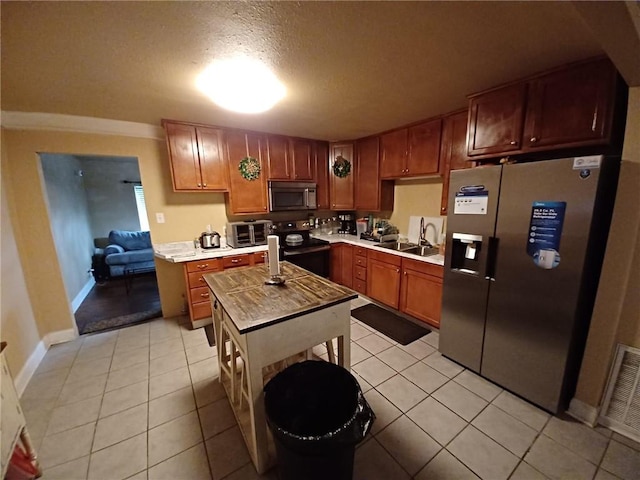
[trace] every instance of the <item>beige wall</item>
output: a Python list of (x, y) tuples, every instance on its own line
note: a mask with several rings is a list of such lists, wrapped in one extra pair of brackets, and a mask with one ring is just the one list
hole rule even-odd
[(617, 343), (640, 347), (640, 245), (640, 86), (629, 90), (628, 113), (622, 165), (614, 214), (590, 330), (576, 392), (575, 398), (594, 408), (599, 408)]
[[(10, 218), (6, 192), (7, 174), (3, 171), (0, 189), (1, 199), (0, 258), (0, 313), (1, 317), (0, 330), (0, 338), (8, 343), (6, 354), (7, 362), (15, 379), (36, 348), (40, 340), (40, 336), (26, 286), (24, 273), (18, 253), (13, 226)], [(2, 148), (2, 164), (4, 168), (6, 149)]]
[(442, 178), (427, 178), (425, 179), (397, 181), (394, 188), (394, 210), (389, 220), (393, 225), (397, 226), (401, 234), (406, 235), (408, 231), (410, 216), (427, 216), (436, 217), (440, 216), (440, 209), (442, 189)]
[[(3, 136), (2, 170), (10, 216), (14, 226), (16, 242), (37, 327), (42, 338), (49, 333), (74, 328), (74, 319), (66, 295), (50, 227), (38, 152), (90, 155), (133, 156), (138, 158), (150, 220), (152, 241), (158, 243), (193, 239), (208, 223), (218, 229), (226, 222), (224, 195), (211, 193), (176, 194), (172, 190), (165, 141), (105, 135), (55, 132), (5, 130)], [(184, 281), (181, 265), (164, 265), (158, 269), (158, 280), (164, 316), (179, 315), (183, 309)], [(156, 224), (155, 215), (158, 211), (164, 213), (166, 224)]]

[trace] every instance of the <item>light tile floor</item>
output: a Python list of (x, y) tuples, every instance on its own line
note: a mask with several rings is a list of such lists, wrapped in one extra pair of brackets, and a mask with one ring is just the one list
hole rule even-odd
[[(257, 478), (224, 392), (216, 378), (217, 360), (215, 349), (209, 347), (202, 329), (192, 331), (175, 320), (158, 319), (152, 322), (116, 331), (82, 337), (50, 348), (20, 399), (44, 470), (44, 479), (154, 480), (159, 479), (217, 479), (240, 480)], [(377, 417), (371, 434), (356, 449), (354, 478), (358, 480), (410, 479), (423, 480), (480, 478), (494, 480), (553, 479), (640, 480), (640, 445), (604, 428), (591, 429), (568, 418), (551, 416), (439, 355), (437, 331), (403, 347), (352, 318), (352, 369)], [(317, 355), (326, 358), (324, 345), (314, 348)], [(353, 301), (353, 308), (367, 302), (361, 298)], [(277, 479), (275, 470), (261, 478)]]

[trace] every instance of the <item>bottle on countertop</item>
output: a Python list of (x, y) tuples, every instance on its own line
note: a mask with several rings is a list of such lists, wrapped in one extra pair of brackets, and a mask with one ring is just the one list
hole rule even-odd
[(226, 224), (224, 227), (223, 225), (222, 232), (223, 232), (220, 238), (220, 248), (226, 248), (227, 246), (227, 229)]

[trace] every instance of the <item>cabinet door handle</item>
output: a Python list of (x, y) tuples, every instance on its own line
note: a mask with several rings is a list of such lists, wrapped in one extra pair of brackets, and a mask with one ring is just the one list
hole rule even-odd
[(407, 273), (405, 270), (403, 273), (406, 277)]
[(198, 267), (196, 268), (200, 269), (204, 269), (208, 268), (208, 264), (200, 264), (196, 266)]
[(199, 277), (198, 281), (201, 283), (205, 283), (205, 282), (202, 276), (200, 277)]
[(205, 298), (209, 298), (209, 294), (207, 293), (203, 293), (199, 295), (201, 296), (199, 297)]
[(537, 137), (532, 137), (530, 140), (531, 143), (534, 143), (538, 141)]
[(592, 131), (594, 132), (596, 131), (597, 119), (598, 114), (598, 110), (596, 109), (594, 112), (593, 116), (592, 127)]
[(399, 273), (400, 271), (400, 269), (396, 269), (396, 273)]
[(237, 263), (241, 260), (237, 259), (233, 259), (232, 258), (231, 263)]
[(198, 188), (201, 188), (201, 184), (199, 182), (197, 185)]
[(207, 184), (205, 183), (204, 182), (203, 187), (207, 187)]
[(515, 145), (513, 146), (517, 145), (518, 142), (516, 141), (512, 141), (511, 140), (510, 145)]

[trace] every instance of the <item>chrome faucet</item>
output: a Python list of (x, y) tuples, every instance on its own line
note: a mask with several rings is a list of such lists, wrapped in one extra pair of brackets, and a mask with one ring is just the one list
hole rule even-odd
[(430, 225), (433, 229), (434, 233), (434, 238), (436, 239), (438, 238), (438, 234), (436, 226), (430, 222), (425, 225), (424, 218), (425, 217), (421, 217), (420, 224), (420, 230), (419, 245), (425, 245), (429, 247), (434, 246), (430, 242), (426, 240), (426, 233)]

